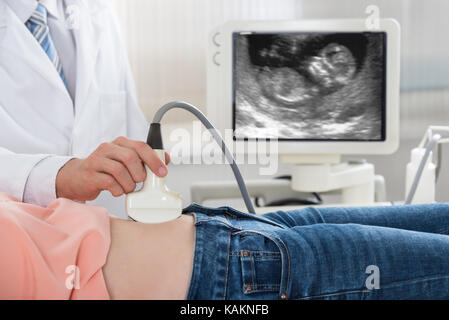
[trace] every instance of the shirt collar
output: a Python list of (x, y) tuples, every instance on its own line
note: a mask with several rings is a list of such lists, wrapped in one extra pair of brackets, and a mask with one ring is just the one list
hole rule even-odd
[(46, 7), (47, 10), (49, 14), (53, 16), (54, 18), (59, 19), (58, 1), (56, 0), (40, 0), (39, 2)]
[[(7, 4), (13, 11), (15, 13), (22, 23), (26, 23), (32, 15), (38, 4), (38, 0), (5, 0)], [(46, 7), (48, 13), (54, 17), (54, 18), (59, 19), (58, 0), (40, 0), (39, 2)]]

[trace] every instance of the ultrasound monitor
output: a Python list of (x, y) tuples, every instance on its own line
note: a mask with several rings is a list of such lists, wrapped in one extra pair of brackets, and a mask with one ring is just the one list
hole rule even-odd
[(252, 21), (229, 22), (219, 30), (220, 47), (214, 58), (220, 61), (208, 69), (208, 116), (221, 129), (233, 129), (234, 144), (240, 144), (267, 139), (278, 139), (280, 154), (381, 154), (392, 153), (397, 149), (399, 140), (399, 26), (394, 20), (382, 19), (378, 29), (367, 29), (364, 20)]
[(385, 73), (386, 67), (385, 46), (386, 32), (354, 33), (260, 33), (234, 32), (233, 37), (234, 54), (233, 67), (234, 79), (233, 124), (236, 139), (275, 138), (284, 140), (385, 141)]

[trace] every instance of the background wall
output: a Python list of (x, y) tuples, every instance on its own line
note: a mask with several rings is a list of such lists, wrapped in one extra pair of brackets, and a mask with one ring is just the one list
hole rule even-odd
[[(231, 19), (297, 19), (366, 17), (365, 10), (368, 5), (378, 5), (381, 17), (393, 17), (400, 22), (402, 29), (401, 115), (401, 148), (395, 155), (366, 157), (376, 165), (376, 172), (386, 176), (389, 200), (404, 199), (405, 166), (408, 161), (411, 148), (417, 146), (428, 125), (449, 125), (449, 43), (446, 39), (449, 31), (449, 20), (446, 16), (449, 11), (449, 1), (445, 0), (250, 0), (110, 0), (116, 7), (122, 23), (142, 108), (149, 120), (158, 107), (171, 100), (181, 99), (194, 103), (205, 111), (206, 95), (206, 46), (209, 33), (212, 28)], [(179, 165), (171, 167), (167, 183), (183, 195), (185, 204), (190, 202), (190, 185), (192, 181), (224, 179), (232, 179), (231, 170), (223, 166), (196, 166)], [(449, 152), (444, 148), (445, 163), (441, 173), (437, 197), (441, 201), (449, 201)], [(242, 171), (246, 179), (259, 179), (257, 166), (242, 166)], [(191, 119), (184, 113), (170, 113), (164, 121), (175, 123)], [(279, 168), (278, 174), (289, 173), (289, 167), (284, 165)], [(241, 202), (230, 202), (235, 206)]]
[[(206, 48), (209, 34), (213, 28), (229, 20), (238, 19), (294, 19), (297, 13), (295, 0), (112, 0), (121, 20), (128, 45), (128, 51), (137, 85), (141, 106), (147, 117), (151, 118), (157, 108), (169, 101), (176, 100), (184, 100), (199, 106), (205, 110), (206, 96)], [(167, 117), (168, 121), (180, 121), (185, 120), (186, 114), (170, 113)]]

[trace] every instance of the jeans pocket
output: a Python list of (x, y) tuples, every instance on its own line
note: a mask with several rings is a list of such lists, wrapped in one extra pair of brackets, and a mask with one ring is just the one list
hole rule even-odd
[(282, 268), (280, 253), (257, 251), (241, 250), (241, 260), (243, 293), (248, 294), (260, 292), (279, 292), (280, 287)]
[(276, 293), (276, 297), (287, 298), (285, 293), (287, 288), (286, 277), (290, 271), (284, 268), (287, 265), (279, 245), (276, 240), (270, 235), (260, 231), (244, 230), (233, 234), (240, 237), (240, 246), (239, 251), (242, 279), (242, 290), (243, 294), (248, 295), (271, 292)]

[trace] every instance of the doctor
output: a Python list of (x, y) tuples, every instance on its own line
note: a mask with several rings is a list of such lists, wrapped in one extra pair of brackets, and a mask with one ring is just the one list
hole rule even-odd
[(148, 127), (144, 116), (137, 103), (136, 92), (116, 18), (111, 8), (105, 5), (105, 0), (0, 0), (0, 192), (5, 192), (23, 201), (46, 206), (58, 196), (81, 201), (93, 200), (105, 189), (116, 197), (133, 191), (137, 183), (145, 180), (144, 162), (159, 176), (167, 175), (167, 168), (150, 147), (141, 141), (145, 139)]

